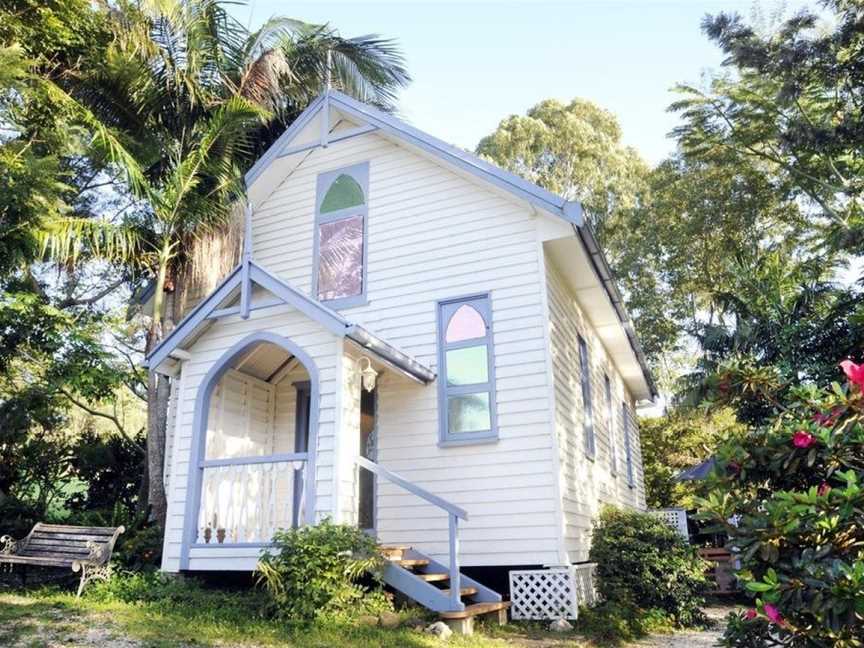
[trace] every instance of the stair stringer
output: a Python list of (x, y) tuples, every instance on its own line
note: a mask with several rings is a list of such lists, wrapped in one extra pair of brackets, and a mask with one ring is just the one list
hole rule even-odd
[(457, 610), (453, 610), (450, 601), (450, 597), (440, 589), (429, 583), (418, 578), (416, 574), (394, 563), (389, 563), (385, 568), (383, 576), (384, 582), (398, 591), (427, 608), (435, 612), (456, 611), (464, 610), (464, 604)]
[[(502, 595), (460, 572), (460, 587), (473, 587), (477, 589), (477, 592), (471, 596), (472, 602), (478, 603), (493, 602), (498, 602), (502, 601)], [(449, 567), (432, 559), (427, 556), (422, 556), (430, 561), (430, 564), (424, 568), (424, 572), (445, 572), (449, 573)], [(422, 555), (419, 551), (415, 553)]]

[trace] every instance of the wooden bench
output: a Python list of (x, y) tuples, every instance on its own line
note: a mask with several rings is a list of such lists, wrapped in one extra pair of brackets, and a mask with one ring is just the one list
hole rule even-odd
[(20, 565), (26, 570), (28, 566), (63, 568), (70, 568), (75, 573), (82, 572), (76, 596), (80, 596), (87, 582), (96, 579), (106, 579), (108, 575), (108, 565), (116, 541), (119, 535), (125, 531), (124, 527), (86, 527), (37, 523), (25, 538), (17, 541), (8, 535), (0, 536), (0, 564), (13, 565)]

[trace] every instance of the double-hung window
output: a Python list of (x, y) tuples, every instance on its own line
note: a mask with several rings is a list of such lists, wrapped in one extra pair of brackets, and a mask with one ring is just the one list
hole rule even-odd
[(579, 347), (581, 382), (581, 386), (583, 405), (583, 427), (585, 451), (588, 457), (593, 459), (596, 452), (594, 430), (591, 379), (590, 359), (588, 353), (588, 348), (584, 338), (580, 335), (578, 339)]
[(632, 425), (626, 402), (622, 404), (622, 410), (624, 430), (624, 445), (626, 465), (626, 469), (627, 483), (631, 488), (635, 486), (634, 471), (632, 451), (631, 429)]
[(318, 300), (335, 307), (360, 305), (366, 302), (367, 277), (366, 272), (367, 258), (368, 183), (369, 167), (368, 162), (319, 175), (317, 183), (313, 291)]
[(487, 294), (438, 302), (439, 396), (439, 415), (440, 441), (445, 445), (497, 439), (493, 337), (490, 296)]
[(609, 376), (605, 374), (604, 380), (607, 414), (608, 435), (610, 450), (610, 471), (613, 476), (617, 474), (618, 464), (618, 446), (616, 436), (616, 429), (615, 412), (611, 382)]

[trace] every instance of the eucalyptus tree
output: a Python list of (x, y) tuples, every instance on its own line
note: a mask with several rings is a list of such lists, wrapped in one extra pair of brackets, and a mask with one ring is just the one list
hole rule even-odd
[[(109, 8), (113, 37), (103, 61), (95, 61), (59, 82), (57, 92), (77, 107), (83, 123), (104, 145), (102, 149), (110, 167), (117, 170), (135, 206), (120, 219), (106, 220), (74, 218), (56, 219), (44, 237), (46, 248), (55, 259), (74, 259), (80, 255), (107, 256), (154, 280), (153, 314), (146, 345), (151, 350), (173, 324), (166, 307), (166, 293), (175, 290), (197, 240), (230, 227), (236, 202), (244, 195), (243, 172), (322, 88), (326, 76), (334, 87), (386, 109), (392, 109), (396, 91), (410, 80), (394, 42), (374, 36), (343, 38), (329, 26), (316, 26), (285, 18), (274, 18), (252, 33), (228, 14), (223, 3), (215, 0), (144, 0)], [(166, 505), (162, 478), (169, 379), (151, 372), (148, 385), (148, 425), (149, 503), (156, 519), (164, 524)]]

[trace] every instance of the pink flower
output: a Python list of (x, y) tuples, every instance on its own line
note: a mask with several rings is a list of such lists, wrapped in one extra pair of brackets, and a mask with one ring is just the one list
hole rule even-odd
[(764, 612), (767, 617), (774, 623), (778, 625), (783, 625), (784, 620), (778, 609), (773, 605), (769, 603), (765, 603), (763, 607)]
[(744, 618), (749, 621), (755, 619), (758, 615), (756, 610), (751, 608), (746, 611), (744, 615)]
[(795, 447), (804, 449), (808, 448), (816, 442), (816, 438), (811, 434), (803, 430), (798, 430), (793, 434), (792, 441)]
[(831, 490), (830, 485), (826, 482), (822, 482), (818, 488), (817, 493), (820, 496), (824, 496), (828, 494)]
[(859, 389), (864, 389), (864, 364), (859, 365), (847, 359), (841, 362), (840, 366), (843, 370), (848, 380), (859, 387)]

